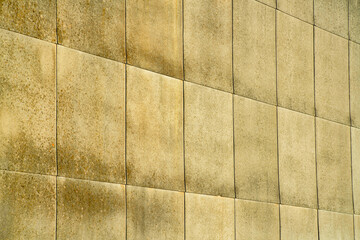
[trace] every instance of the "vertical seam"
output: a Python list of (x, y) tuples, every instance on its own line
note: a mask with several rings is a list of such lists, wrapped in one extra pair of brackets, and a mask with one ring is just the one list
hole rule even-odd
[(184, 234), (184, 240), (186, 239), (186, 189), (186, 180), (185, 151), (185, 56), (184, 45), (185, 47), (184, 40), (185, 36), (184, 33), (185, 23), (184, 16), (185, 18), (184, 7), (184, 1), (186, 0), (182, 0), (181, 4), (182, 10), (181, 15), (182, 13), (182, 67), (183, 73), (182, 86), (183, 94), (182, 92), (183, 100), (183, 107), (183, 124), (183, 152), (183, 164), (184, 184), (184, 211), (184, 220), (183, 218), (184, 231), (183, 236)]

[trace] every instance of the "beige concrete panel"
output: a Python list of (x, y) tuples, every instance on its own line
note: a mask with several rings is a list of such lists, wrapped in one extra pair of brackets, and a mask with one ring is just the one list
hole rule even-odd
[(319, 210), (319, 238), (322, 240), (332, 240), (336, 239), (347, 240), (354, 240), (353, 221), (353, 215), (333, 212), (323, 211)]
[(246, 201), (240, 200), (235, 200), (236, 212), (236, 240), (280, 240), (279, 215), (279, 205), (259, 202)]
[(125, 66), (117, 62), (67, 48), (58, 46), (57, 57), (57, 80), (58, 102), (57, 122), (58, 132), (58, 170), (60, 176), (110, 182), (125, 183), (125, 84)]
[(353, 213), (351, 169), (350, 138), (350, 127), (325, 120), (317, 118), (316, 121), (316, 146), (317, 150), (316, 154), (317, 162), (318, 191), (319, 209), (348, 213)]
[(184, 56), (185, 78), (188, 81), (211, 87), (229, 92), (233, 92), (232, 69), (232, 0), (184, 0)]
[(184, 191), (184, 170), (183, 147), (183, 85), (182, 81), (144, 70), (134, 67), (129, 66), (127, 70), (127, 173), (128, 183), (132, 185)]
[(132, 0), (126, 2), (126, 14), (127, 62), (132, 65), (177, 78), (183, 79), (183, 37), (182, 33), (183, 29), (182, 8), (182, 0), (159, 0), (155, 1), (141, 0)]
[(360, 215), (354, 215), (354, 219), (355, 235), (355, 240), (360, 240)]
[(349, 49), (350, 51), (350, 99), (351, 119), (351, 125), (360, 128), (360, 45), (350, 41)]
[(56, 136), (56, 76), (55, 72), (56, 50), (55, 45), (5, 30), (0, 30), (0, 125), (0, 169), (56, 175), (56, 154), (55, 150)]
[(234, 96), (234, 126), (235, 148), (235, 167), (236, 197), (238, 198), (279, 203), (278, 173), (277, 142), (276, 107), (249, 99), (237, 96)]
[(315, 28), (315, 83), (316, 115), (320, 117), (345, 124), (350, 124), (349, 109), (349, 84), (348, 61), (348, 42), (347, 40), (318, 28)]
[(360, 43), (360, 0), (349, 0), (349, 38), (354, 41), (358, 43)]
[(347, 38), (348, 38), (348, 0), (314, 0), (314, 17), (315, 25), (321, 28), (341, 36)]
[(258, 1), (271, 7), (276, 8), (276, 1), (278, 0), (255, 0)]
[(312, 208), (317, 208), (317, 197), (316, 174), (315, 147), (315, 118), (311, 116), (281, 108), (278, 108), (278, 113), (279, 165), (280, 193), (282, 204)]
[(122, 62), (126, 62), (125, 47), (125, 0), (118, 0), (106, 1), (100, 0), (84, 1), (62, 0), (57, 2), (57, 25), (58, 43), (62, 45), (92, 54), (111, 59)]
[(295, 17), (307, 22), (311, 24), (313, 24), (313, 2), (316, 0), (277, 0), (277, 8), (282, 11)]
[(150, 240), (165, 240), (169, 239), (176, 240), (184, 240), (184, 193), (162, 190), (147, 188), (128, 186), (127, 189), (127, 240), (141, 240), (145, 239)]
[(360, 129), (355, 128), (351, 128), (352, 152), (352, 168), (353, 186), (354, 206), (354, 210), (355, 214), (360, 214)]
[(67, 239), (75, 240), (90, 239), (88, 240), (104, 239), (125, 240), (125, 224), (126, 218), (125, 211), (125, 186), (117, 184), (88, 181), (64, 178), (59, 177), (57, 180), (57, 240)]
[[(279, 106), (312, 115), (315, 113), (314, 106), (314, 67), (313, 44), (313, 26), (295, 18), (280, 12), (277, 12), (277, 73), (278, 81), (277, 79), (278, 102)], [(293, 0), (290, 2), (298, 2)]]
[(275, 10), (260, 3), (252, 0), (238, 0), (234, 2), (234, 53), (234, 89), (236, 94), (272, 104), (276, 104), (276, 79), (275, 24)]
[(235, 239), (234, 218), (234, 199), (210, 196), (187, 193), (185, 195), (185, 217), (186, 231), (185, 235), (187, 240), (196, 240), (200, 239), (205, 240), (210, 240), (227, 239), (231, 240)]
[(27, 240), (50, 239), (55, 239), (56, 221), (56, 177), (20, 173), (0, 171), (0, 239), (13, 240), (25, 239)]
[(304, 208), (282, 205), (280, 206), (281, 226), (281, 240), (317, 240), (318, 238), (317, 213), (317, 209), (312, 209)]
[(235, 197), (234, 188), (233, 147), (233, 128), (232, 105), (232, 96), (231, 94), (194, 84), (185, 82), (185, 158), (186, 190), (192, 192), (231, 197)]
[(22, 1), (16, 0), (2, 0), (0, 3), (0, 28), (6, 29), (37, 38), (54, 43), (57, 41), (56, 36), (56, 0), (49, 0), (45, 1), (33, 0)]

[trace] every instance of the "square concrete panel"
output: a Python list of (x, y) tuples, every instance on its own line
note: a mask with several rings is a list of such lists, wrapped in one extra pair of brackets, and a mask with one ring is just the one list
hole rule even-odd
[(159, 0), (155, 1), (141, 0), (132, 0), (126, 2), (126, 14), (127, 62), (132, 65), (147, 69), (176, 78), (183, 79), (183, 30), (182, 7), (182, 0)]
[(234, 90), (236, 94), (272, 104), (276, 104), (276, 80), (275, 35), (275, 10), (256, 1), (250, 0), (239, 0), (234, 2), (234, 53)]
[[(280, 12), (277, 12), (277, 79), (278, 105), (282, 107), (309, 114), (313, 116), (315, 112), (314, 105), (314, 67), (313, 44), (313, 26), (295, 18)], [(292, 0), (290, 2), (298, 2)]]
[(176, 240), (184, 240), (184, 193), (147, 188), (128, 186), (127, 189), (127, 240), (141, 240), (145, 239), (150, 240), (165, 240), (169, 239)]
[(317, 208), (317, 192), (315, 150), (315, 118), (311, 116), (278, 107), (278, 123), (279, 159), (279, 169), (280, 189), (281, 203), (289, 205), (306, 207), (311, 208)]
[(314, 0), (314, 17), (315, 25), (330, 32), (334, 33), (343, 37), (348, 38), (348, 0)]
[(354, 240), (353, 215), (333, 212), (323, 211), (320, 210), (318, 214), (319, 214), (319, 236), (321, 240), (332, 240), (336, 239), (347, 240)]
[(2, 0), (0, 3), (0, 28), (6, 29), (37, 38), (54, 43), (57, 41), (56, 36), (56, 0), (48, 0), (44, 1), (34, 0), (21, 1), (17, 0)]
[(277, 8), (282, 11), (295, 17), (307, 22), (311, 24), (313, 24), (313, 2), (316, 0), (277, 0)]
[(354, 41), (358, 43), (360, 43), (360, 0), (349, 0), (349, 38)]
[(354, 219), (355, 235), (355, 240), (360, 240), (360, 215), (354, 215)]
[(319, 209), (348, 213), (353, 213), (352, 189), (351, 170), (350, 136), (350, 127), (318, 118), (316, 120), (316, 143), (317, 153), (316, 151), (317, 165), (318, 191)]
[(236, 198), (279, 203), (278, 172), (277, 147), (277, 126), (276, 107), (249, 99), (237, 96), (234, 96), (234, 121), (235, 153), (235, 168)]
[(232, 0), (184, 0), (184, 55), (185, 79), (188, 81), (211, 87), (229, 92), (233, 92), (232, 70)]
[(182, 81), (144, 70), (134, 67), (129, 66), (127, 69), (127, 159), (127, 176), (128, 184), (132, 185), (184, 191), (184, 170), (183, 147), (183, 83)]
[(323, 118), (345, 124), (350, 124), (349, 107), (349, 84), (348, 61), (348, 42), (347, 40), (318, 28), (315, 28), (315, 83), (316, 115)]
[(231, 240), (235, 239), (234, 218), (234, 199), (186, 193), (185, 196), (185, 217), (186, 231), (185, 235), (187, 240), (196, 240), (200, 239), (205, 240), (210, 240), (227, 239)]
[(360, 214), (360, 129), (355, 128), (351, 128), (352, 152), (352, 166), (353, 186), (354, 207), (354, 210), (355, 214)]
[(259, 202), (246, 201), (240, 200), (235, 200), (236, 216), (236, 240), (280, 240), (279, 212), (279, 205)]
[(13, 240), (24, 239), (28, 240), (49, 239), (55, 239), (56, 229), (56, 177), (20, 173), (0, 171), (0, 239)]
[(58, 177), (57, 182), (57, 240), (69, 239), (73, 240), (92, 239), (104, 239), (125, 240), (126, 215), (125, 204), (125, 186), (117, 184), (96, 182), (72, 179)]
[(57, 2), (57, 25), (58, 43), (62, 45), (92, 54), (111, 59), (122, 62), (126, 62), (125, 47), (125, 0), (116, 0), (106, 1), (100, 0), (84, 1), (62, 0)]
[(125, 66), (117, 62), (67, 48), (58, 46), (57, 53), (58, 67), (57, 71), (58, 109), (57, 113), (58, 141), (58, 170), (60, 176), (110, 182), (125, 183), (125, 77)]
[(232, 94), (231, 94), (190, 83), (185, 82), (185, 167), (186, 191), (191, 192), (231, 197), (235, 197), (234, 188), (233, 144)]
[(280, 206), (281, 226), (281, 240), (313, 240), (318, 239), (317, 212), (317, 209), (312, 209), (295, 207), (283, 205)]
[(350, 41), (349, 43), (350, 50), (349, 48), (350, 54), (350, 99), (351, 119), (351, 125), (360, 128), (360, 45)]
[(0, 169), (46, 174), (56, 175), (56, 154), (55, 150), (56, 136), (56, 75), (55, 71), (56, 53), (56, 45), (4, 30), (0, 30), (0, 124)]

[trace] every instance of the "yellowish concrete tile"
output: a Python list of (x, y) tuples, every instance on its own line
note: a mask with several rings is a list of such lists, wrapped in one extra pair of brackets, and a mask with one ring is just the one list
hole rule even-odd
[(281, 203), (295, 206), (299, 206), (311, 208), (317, 208), (316, 168), (315, 155), (315, 118), (311, 116), (281, 108), (278, 108), (278, 119), (279, 159), (279, 169), (280, 189)]
[(55, 239), (56, 217), (56, 177), (10, 172), (0, 171), (0, 239), (13, 240), (24, 239), (28, 240), (49, 239)]
[(360, 214), (360, 129), (354, 128), (351, 129), (352, 150), (352, 166), (353, 186), (354, 206), (354, 210), (355, 214)]
[(232, 0), (184, 0), (184, 54), (185, 80), (229, 92), (233, 92), (232, 75)]
[(0, 30), (0, 124), (0, 169), (2, 169), (56, 175), (55, 143), (56, 141), (56, 89), (55, 87), (56, 77), (55, 73), (56, 49), (55, 45), (42, 41), (4, 30)]
[(261, 2), (265, 4), (274, 8), (276, 7), (276, 0), (255, 0)]
[(325, 120), (317, 118), (316, 121), (316, 143), (317, 153), (316, 151), (317, 164), (319, 209), (340, 212), (349, 213), (353, 212), (352, 192), (351, 173), (350, 135), (350, 127)]
[(235, 200), (236, 214), (236, 240), (277, 240), (280, 238), (279, 233), (280, 233), (279, 224), (279, 205), (259, 202), (246, 201), (240, 200)]
[(356, 126), (356, 127), (360, 128), (360, 45), (350, 41), (350, 100), (351, 118), (351, 122), (352, 126)]
[(281, 224), (281, 239), (286, 240), (311, 240), (318, 239), (317, 214), (317, 210), (315, 209), (302, 208), (283, 205), (282, 204), (280, 208)]
[(276, 69), (275, 46), (275, 10), (260, 3), (252, 0), (239, 0), (234, 2), (234, 89), (235, 93), (240, 95), (272, 104), (276, 104)]
[(185, 158), (186, 190), (189, 192), (235, 197), (234, 188), (233, 149), (233, 131), (232, 108), (232, 95), (227, 93), (190, 83), (185, 82)]
[(56, 0), (49, 0), (45, 1), (33, 0), (22, 1), (14, 0), (2, 0), (0, 3), (0, 28), (2, 28), (13, 31), (33, 37), (48, 41), (55, 43), (56, 41)]
[[(295, 18), (280, 12), (278, 12), (277, 17), (277, 78), (278, 104), (283, 107), (308, 114), (314, 115), (314, 73), (313, 40), (313, 26)], [(299, 2), (293, 0), (290, 2)]]
[(145, 239), (150, 240), (162, 240), (173, 239), (184, 240), (184, 193), (162, 190), (147, 188), (128, 186), (127, 191), (127, 240), (141, 240)]
[(125, 109), (125, 68), (123, 64), (113, 61), (59, 46), (57, 53), (57, 67), (58, 112), (57, 116), (58, 124), (58, 170), (60, 176), (111, 182), (125, 183)]
[(332, 240), (337, 239), (346, 240), (350, 240), (354, 239), (353, 222), (353, 215), (333, 212), (323, 211), (319, 210), (319, 235), (321, 240)]
[(354, 222), (355, 232), (355, 240), (360, 240), (360, 215), (354, 215), (354, 219), (355, 223)]
[(315, 86), (316, 112), (317, 116), (341, 123), (348, 124), (350, 123), (349, 110), (349, 84), (348, 61), (348, 42), (347, 40), (318, 28), (315, 28)]
[(313, 24), (313, 2), (316, 0), (277, 0), (277, 7), (278, 9), (287, 13), (293, 16), (309, 23)]
[(183, 79), (183, 38), (182, 33), (183, 29), (182, 22), (182, 1), (178, 0), (159, 0), (155, 1), (141, 0), (126, 1), (126, 16), (127, 60), (129, 64), (170, 76)]
[(105, 183), (63, 178), (57, 178), (57, 240), (69, 239), (73, 240), (92, 239), (120, 239), (125, 240), (125, 223), (126, 219), (125, 210), (125, 186), (117, 184)]
[(350, 39), (359, 43), (360, 43), (360, 0), (349, 0), (349, 35)]
[(182, 81), (144, 70), (134, 67), (129, 66), (127, 70), (127, 173), (128, 183), (132, 185), (184, 191), (184, 171), (183, 148), (183, 85)]
[(82, 51), (103, 57), (123, 62), (126, 60), (125, 49), (125, 0), (120, 0), (106, 1), (100, 0), (84, 1), (62, 0), (57, 2), (57, 31), (59, 44)]
[(185, 235), (187, 240), (196, 240), (200, 239), (204, 240), (233, 239), (235, 238), (234, 233), (235, 232), (234, 225), (234, 199), (186, 193), (185, 198), (185, 207), (186, 211), (185, 216), (186, 231)]
[(348, 0), (314, 0), (314, 17), (315, 25), (321, 28), (341, 36), (347, 38), (348, 36)]
[(269, 202), (279, 202), (278, 179), (277, 141), (276, 108), (277, 107), (234, 95), (234, 125), (235, 147), (235, 170), (236, 192), (236, 197), (244, 199), (248, 199)]

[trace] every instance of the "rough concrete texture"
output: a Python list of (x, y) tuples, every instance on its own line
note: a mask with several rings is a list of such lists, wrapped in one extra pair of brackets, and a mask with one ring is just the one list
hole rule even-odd
[(234, 222), (234, 199), (187, 193), (185, 195), (185, 234), (187, 240), (195, 240), (200, 239), (207, 240), (230, 239), (234, 239), (235, 235)]
[(278, 104), (279, 106), (309, 114), (313, 116), (315, 112), (314, 105), (314, 67), (313, 44), (313, 26), (302, 21), (280, 12), (277, 12), (277, 82)]
[(277, 8), (282, 11), (295, 17), (307, 22), (311, 24), (313, 24), (313, 4), (315, 0), (295, 0), (297, 1), (291, 0), (277, 0)]
[(315, 151), (315, 118), (311, 116), (281, 108), (278, 108), (278, 123), (279, 159), (279, 169), (280, 189), (281, 203), (290, 205), (301, 206), (311, 208), (317, 208), (316, 170)]
[(348, 36), (348, 4), (349, 0), (314, 0), (314, 17), (315, 25), (330, 32), (341, 36), (347, 38)]
[(353, 215), (333, 212), (323, 211), (320, 210), (318, 213), (319, 215), (319, 236), (321, 240), (330, 240), (337, 239), (346, 240), (350, 240), (354, 239), (354, 234)]
[(281, 205), (280, 209), (281, 233), (281, 239), (288, 240), (311, 240), (318, 239), (317, 213), (317, 210), (315, 209), (304, 208)]
[(347, 213), (353, 213), (352, 189), (351, 170), (350, 132), (350, 127), (318, 118), (316, 120), (316, 150), (317, 168), (318, 190), (319, 209)]
[(349, 65), (350, 63), (350, 102), (351, 118), (351, 122), (352, 126), (354, 126), (358, 128), (360, 128), (360, 44), (358, 44), (353, 42), (349, 42), (350, 60)]
[(276, 108), (277, 107), (234, 95), (234, 110), (235, 164), (235, 172), (236, 194), (237, 198), (247, 199), (261, 201), (279, 203), (278, 173), (277, 147)]
[(145, 239), (152, 240), (165, 240), (169, 239), (180, 240), (184, 240), (184, 193), (147, 188), (128, 186), (127, 189), (127, 239), (132, 240), (141, 240)]
[(235, 197), (234, 188), (233, 139), (232, 98), (231, 94), (208, 88), (195, 84), (185, 82), (184, 90), (185, 102), (185, 114), (184, 118), (185, 124), (185, 171), (186, 187), (187, 191), (199, 193), (231, 197)]
[(57, 180), (57, 240), (69, 239), (76, 240), (87, 239), (91, 240), (100, 239), (104, 239), (125, 240), (125, 223), (126, 219), (125, 198), (125, 186), (117, 184), (96, 182), (58, 177)]
[(169, 77), (144, 70), (134, 67), (128, 66), (127, 69), (127, 173), (128, 184), (134, 185), (184, 191), (183, 133), (183, 85), (181, 81)]
[(232, 69), (232, 0), (186, 0), (184, 3), (184, 56), (185, 80), (229, 92), (233, 92)]
[(280, 205), (276, 204), (239, 200), (235, 200), (236, 228), (236, 240), (278, 240), (280, 237), (279, 206)]
[(147, 69), (176, 78), (183, 79), (183, 38), (182, 33), (183, 29), (182, 8), (182, 0), (159, 0), (155, 1), (141, 0), (126, 1), (127, 41), (127, 62), (132, 65)]
[(125, 66), (120, 63), (63, 47), (58, 46), (57, 51), (57, 112), (58, 170), (60, 176), (110, 182), (125, 183), (125, 143), (124, 139), (125, 131)]
[(55, 239), (56, 217), (56, 178), (52, 176), (44, 176), (40, 175), (0, 171), (0, 239), (8, 240), (27, 239), (31, 240), (44, 239)]
[(125, 47), (125, 0), (107, 0), (109, 1), (97, 0), (76, 1), (70, 0), (57, 1), (57, 31), (58, 43), (65, 46), (96, 55), (122, 62), (126, 62)]
[(272, 104), (276, 104), (276, 71), (275, 28), (275, 10), (262, 4), (252, 0), (240, 0), (234, 2), (233, 45), (234, 63), (234, 90), (236, 94)]
[(56, 161), (55, 157), (56, 131), (56, 78), (55, 74), (56, 54), (56, 45), (8, 31), (0, 29), (0, 126), (0, 169), (27, 172), (56, 175)]
[(315, 27), (315, 87), (316, 109), (316, 116), (345, 124), (350, 124), (349, 109), (349, 89), (348, 54), (348, 41), (340, 37)]

